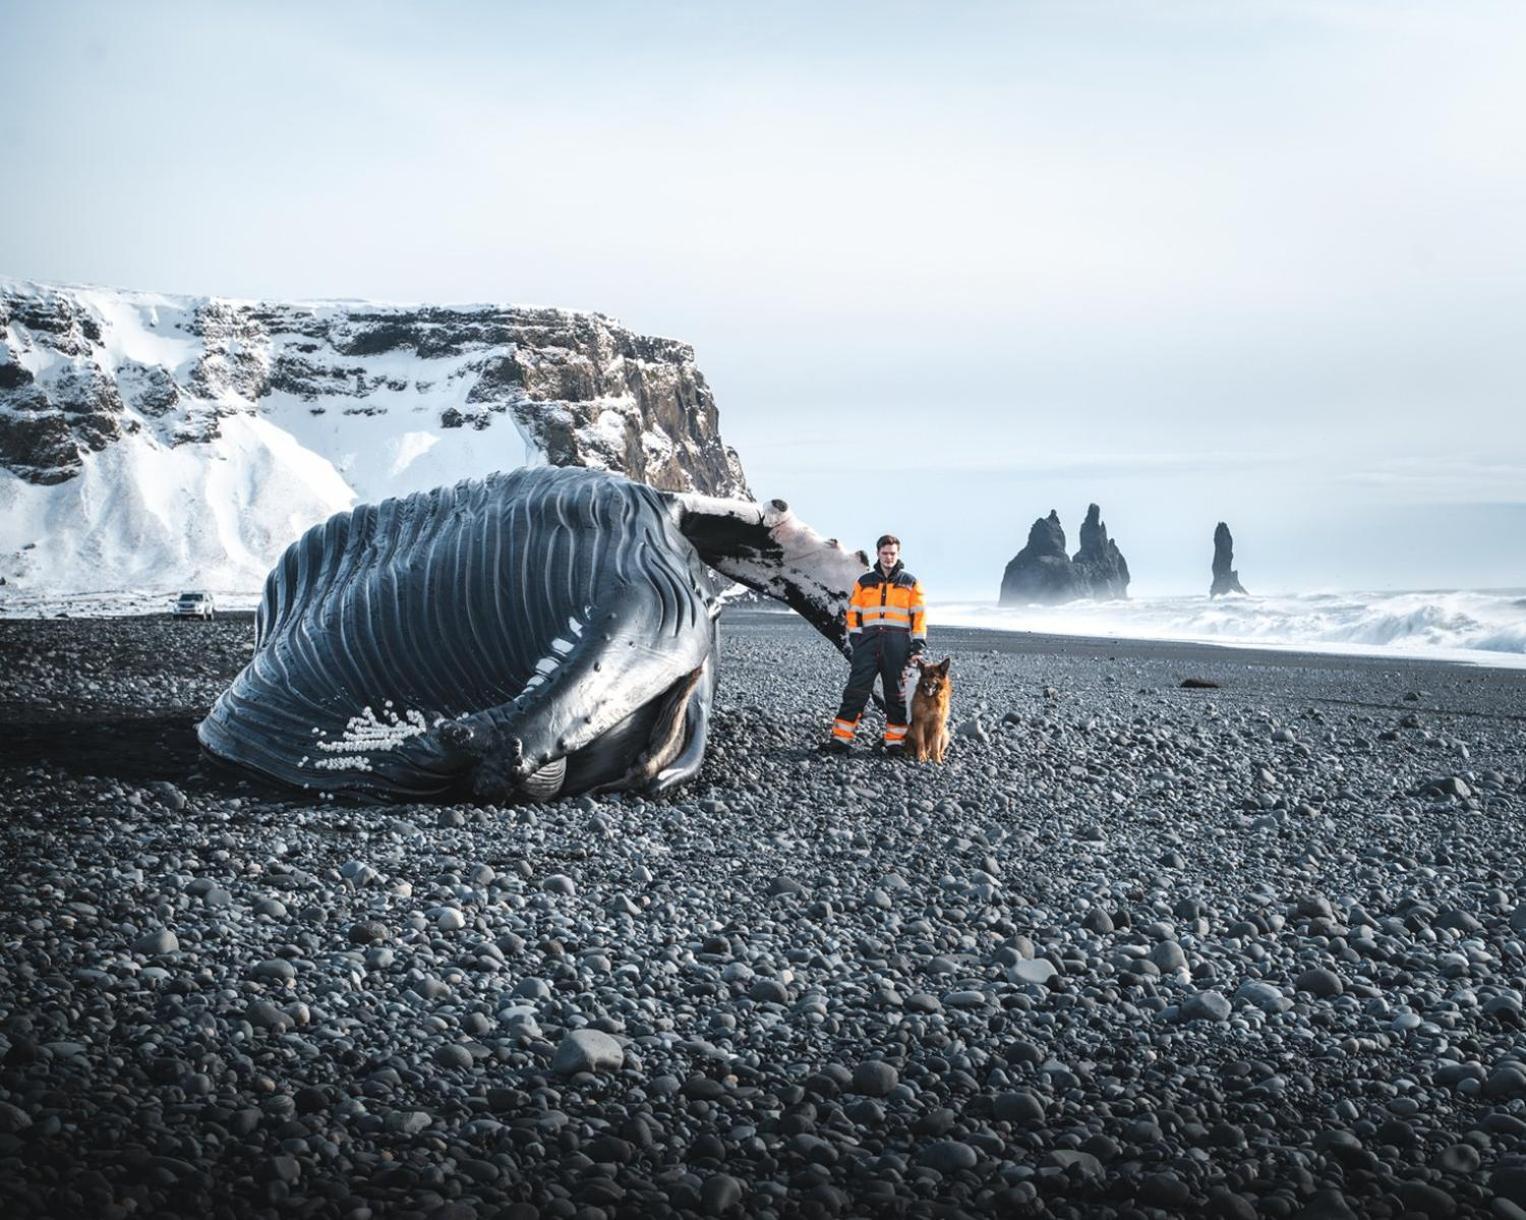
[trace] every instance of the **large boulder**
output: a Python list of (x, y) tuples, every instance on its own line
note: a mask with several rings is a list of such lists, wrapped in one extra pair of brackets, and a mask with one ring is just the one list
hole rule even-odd
[(1081, 545), (1074, 557), (1067, 556), (1064, 530), (1056, 511), (1033, 522), (1027, 543), (1005, 567), (999, 602), (1003, 605), (1031, 603), (1060, 603), (1081, 598), (1124, 598), (1130, 578), (1127, 562), (1114, 541), (1109, 538), (1097, 504), (1091, 504), (1081, 530)]
[(1233, 568), (1233, 539), (1227, 523), (1221, 521), (1217, 524), (1214, 534), (1214, 555), (1212, 563), (1212, 581), (1209, 596), (1214, 597), (1231, 593), (1246, 593), (1238, 578), (1238, 573)]

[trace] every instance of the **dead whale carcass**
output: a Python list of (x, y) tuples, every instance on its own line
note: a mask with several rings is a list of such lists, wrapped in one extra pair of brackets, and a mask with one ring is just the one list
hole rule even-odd
[(821, 538), (793, 518), (786, 506), (661, 492), (610, 473), (584, 469), (536, 468), (498, 474), (339, 513), (293, 542), (269, 575), (257, 617), (255, 653), (199, 726), (198, 739), (212, 755), (288, 785), (377, 799), (538, 799), (592, 789), (664, 789), (693, 775), (702, 763), (715, 678), (719, 593), (709, 568), (790, 604), (842, 649), (843, 607), (868, 559)]

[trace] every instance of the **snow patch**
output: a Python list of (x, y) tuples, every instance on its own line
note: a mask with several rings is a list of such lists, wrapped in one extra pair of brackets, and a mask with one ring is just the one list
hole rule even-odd
[(205, 445), (169, 447), (141, 432), (84, 458), (82, 474), (64, 483), (38, 486), (0, 469), (0, 564), (26, 589), (91, 593), (136, 588), (153, 597), (185, 588), (257, 591), (276, 556), (309, 526), (355, 504), (355, 494), (329, 462), (265, 419), (243, 415), (224, 419), (221, 435)]
[(405, 433), (391, 441), (392, 460), (388, 476), (395, 477), (403, 473), (418, 458), (429, 452), (441, 440), (437, 434), (430, 432), (414, 431)]

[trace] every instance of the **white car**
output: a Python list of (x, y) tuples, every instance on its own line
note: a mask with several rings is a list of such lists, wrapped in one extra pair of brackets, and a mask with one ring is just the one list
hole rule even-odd
[(171, 615), (176, 618), (198, 618), (206, 620), (215, 619), (216, 615), (214, 599), (210, 593), (192, 591), (181, 593), (174, 603)]

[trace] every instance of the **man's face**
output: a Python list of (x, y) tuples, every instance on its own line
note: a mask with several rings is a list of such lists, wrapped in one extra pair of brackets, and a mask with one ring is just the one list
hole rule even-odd
[(899, 556), (899, 545), (895, 543), (890, 543), (878, 548), (879, 563), (887, 570), (893, 567), (897, 563)]

